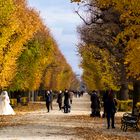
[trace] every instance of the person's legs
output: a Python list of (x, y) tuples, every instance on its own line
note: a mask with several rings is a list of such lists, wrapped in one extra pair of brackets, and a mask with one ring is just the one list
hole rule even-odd
[(69, 111), (69, 107), (70, 107), (68, 103), (64, 104), (64, 113), (68, 113)]
[(62, 104), (63, 103), (59, 103), (59, 110), (61, 110)]
[(95, 116), (95, 112), (94, 108), (91, 108), (91, 116), (94, 117)]
[(52, 104), (52, 100), (50, 103), (50, 107), (52, 111), (53, 109)]
[(68, 105), (66, 103), (66, 113), (68, 113)]
[(106, 115), (107, 119), (107, 127), (109, 130), (110, 126), (110, 116), (111, 118), (110, 113), (107, 113), (107, 117)]
[(96, 109), (94, 107), (92, 111), (93, 116), (96, 116)]
[(104, 109), (102, 117), (105, 118), (106, 116), (106, 107), (104, 102), (103, 109)]
[(68, 112), (72, 111), (71, 110), (71, 106), (69, 104), (68, 106)]
[(64, 113), (66, 113), (66, 105), (64, 103)]
[(113, 128), (115, 128), (114, 123), (114, 118), (115, 114), (114, 113), (112, 114), (111, 115), (112, 127)]
[(99, 117), (101, 117), (100, 112), (100, 110), (97, 110), (96, 112), (96, 116)]
[(46, 103), (46, 106), (49, 113), (50, 110), (50, 106), (49, 108), (50, 104), (51, 103)]

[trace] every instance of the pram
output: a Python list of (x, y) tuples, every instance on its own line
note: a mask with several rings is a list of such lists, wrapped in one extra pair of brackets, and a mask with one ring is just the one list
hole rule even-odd
[(70, 105), (65, 105), (61, 108), (64, 109), (64, 113), (70, 113), (71, 107)]

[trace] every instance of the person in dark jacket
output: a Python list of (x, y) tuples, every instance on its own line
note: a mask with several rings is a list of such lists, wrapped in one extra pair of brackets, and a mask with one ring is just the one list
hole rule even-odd
[(53, 109), (53, 98), (54, 94), (52, 90), (50, 90), (50, 107), (52, 111)]
[(114, 123), (115, 124), (114, 118), (115, 120), (116, 107), (113, 95), (113, 91), (111, 91), (113, 90), (109, 91), (108, 96), (108, 98), (106, 102), (106, 110), (107, 116), (106, 114), (107, 120), (107, 127), (109, 130), (110, 126), (110, 121), (111, 119), (111, 124), (112, 128), (116, 128), (115, 127)]
[(91, 95), (91, 111), (92, 109), (91, 116), (93, 117), (97, 116), (100, 117), (100, 101), (96, 91), (93, 91)]
[(74, 92), (73, 94), (73, 91), (69, 91), (70, 104), (72, 104), (73, 96)]
[(57, 102), (59, 106), (59, 110), (63, 109), (62, 108), (62, 100), (63, 94), (61, 90), (60, 90), (58, 94), (57, 101)]
[(106, 90), (103, 94), (103, 99), (102, 97), (103, 105), (103, 113), (102, 117), (105, 118), (106, 116), (106, 110), (107, 106), (106, 108), (106, 103), (108, 99), (108, 90)]
[(49, 113), (50, 109), (50, 104), (51, 100), (50, 91), (47, 91), (45, 94), (46, 104), (47, 110)]
[(66, 113), (70, 112), (70, 101), (68, 100), (70, 100), (69, 96), (69, 92), (66, 88), (64, 94), (64, 113)]

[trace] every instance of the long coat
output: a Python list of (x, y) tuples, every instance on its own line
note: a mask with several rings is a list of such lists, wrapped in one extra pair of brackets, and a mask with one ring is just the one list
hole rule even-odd
[(96, 93), (92, 93), (91, 98), (91, 108), (94, 109), (99, 110), (100, 108), (100, 103), (99, 98)]
[(70, 106), (69, 105), (69, 93), (68, 92), (64, 92), (64, 105)]
[(62, 99), (63, 95), (62, 93), (59, 93), (57, 99), (57, 103), (62, 103)]
[(116, 107), (114, 99), (113, 100), (109, 100), (109, 98), (106, 102), (106, 110), (107, 114), (115, 114), (116, 112)]

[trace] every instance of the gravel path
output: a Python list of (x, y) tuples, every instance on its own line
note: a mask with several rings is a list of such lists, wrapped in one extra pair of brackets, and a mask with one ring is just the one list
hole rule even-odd
[[(47, 112), (45, 106), (39, 111), (29, 112), (22, 115), (16, 116), (11, 119), (11, 122), (15, 125), (0, 128), (0, 140), (54, 140), (83, 140), (87, 139), (91, 140), (95, 139), (96, 140), (100, 139), (105, 140), (105, 139), (128, 140), (134, 139), (136, 140), (140, 139), (140, 132), (136, 132), (132, 130), (131, 130), (127, 132), (122, 132), (120, 129), (120, 120), (117, 120), (116, 129), (112, 129), (108, 130), (106, 128), (106, 119), (98, 118), (91, 118), (89, 117), (90, 111), (90, 106), (89, 97), (88, 95), (84, 95), (84, 97), (78, 98), (74, 98), (71, 112), (67, 114), (65, 114), (61, 111), (58, 110), (58, 106), (54, 100), (53, 106), (53, 110), (48, 113)], [(120, 116), (123, 114), (121, 113), (117, 113), (116, 116)]]

